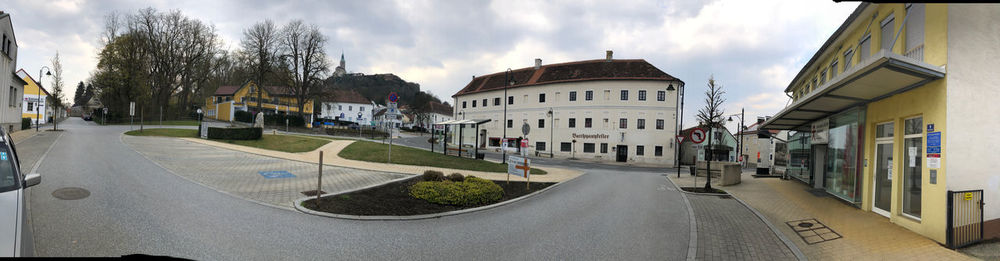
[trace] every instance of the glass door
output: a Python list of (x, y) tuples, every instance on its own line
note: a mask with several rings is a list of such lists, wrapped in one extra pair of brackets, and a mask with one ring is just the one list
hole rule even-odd
[(891, 207), (891, 190), (893, 175), (893, 141), (894, 123), (890, 123), (880, 124), (876, 129), (876, 141), (875, 156), (876, 154), (875, 170), (873, 180), (873, 204), (872, 211), (887, 217), (890, 215)]

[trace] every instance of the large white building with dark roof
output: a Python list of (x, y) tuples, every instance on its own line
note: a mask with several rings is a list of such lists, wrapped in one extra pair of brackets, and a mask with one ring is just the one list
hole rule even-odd
[[(471, 82), (453, 96), (455, 119), (491, 120), (479, 126), (478, 134), (473, 128), (464, 128), (461, 137), (454, 131), (450, 131), (449, 143), (499, 150), (505, 135), (512, 147), (518, 137), (528, 138), (528, 154), (560, 157), (673, 166), (676, 145), (673, 138), (676, 134), (677, 92), (685, 83), (641, 59), (613, 59), (609, 50), (605, 59), (589, 60), (547, 65), (536, 59), (535, 66), (511, 70), (509, 82), (506, 71), (473, 78)], [(529, 135), (522, 135), (523, 125), (528, 125)]]

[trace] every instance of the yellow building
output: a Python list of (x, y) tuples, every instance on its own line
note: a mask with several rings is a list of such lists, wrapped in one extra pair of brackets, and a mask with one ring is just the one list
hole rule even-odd
[[(248, 111), (256, 114), (257, 106), (257, 86), (253, 81), (249, 81), (240, 86), (220, 86), (216, 91), (213, 96), (206, 99), (205, 110), (205, 117), (222, 121), (231, 121), (235, 120), (234, 116), (236, 111)], [(283, 86), (265, 86), (261, 95), (261, 109), (266, 114), (288, 114), (290, 115), (298, 113), (298, 100), (293, 95), (292, 88)], [(311, 124), (313, 116), (313, 100), (308, 98), (303, 109), (306, 122)]]
[(22, 107), (21, 117), (32, 119), (33, 124), (45, 124), (49, 122), (48, 118), (53, 115), (52, 108), (50, 108), (48, 98), (49, 94), (47, 90), (40, 86), (40, 84), (24, 70), (21, 69), (15, 74), (26, 82), (22, 100)]
[(1000, 46), (996, 42), (1000, 37), (1000, 5), (880, 4), (861, 3), (806, 64), (785, 90), (794, 102), (763, 124), (764, 129), (789, 130), (789, 175), (860, 208), (884, 216), (891, 222), (944, 244), (957, 247), (982, 238), (1000, 237), (1000, 163), (995, 156), (1000, 139), (994, 132), (1000, 125), (1000, 105), (994, 98), (1000, 97), (1000, 72)]

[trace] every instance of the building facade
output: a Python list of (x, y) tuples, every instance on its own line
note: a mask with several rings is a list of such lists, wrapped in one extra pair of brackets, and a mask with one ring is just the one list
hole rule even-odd
[(757, 122), (747, 127), (743, 130), (737, 133), (736, 137), (741, 141), (741, 152), (739, 157), (741, 157), (741, 164), (744, 168), (755, 169), (757, 174), (784, 174), (788, 163), (787, 131), (771, 130), (763, 130), (759, 128), (768, 117), (758, 117)]
[(11, 132), (15, 129), (15, 126), (20, 126), (21, 122), (22, 98), (24, 87), (27, 83), (20, 77), (16, 75), (18, 47), (16, 40), (10, 15), (9, 13), (0, 12), (0, 34), (2, 34), (2, 38), (0, 38), (0, 67), (0, 87), (5, 87), (6, 91), (0, 91), (0, 124), (6, 131)]
[(714, 155), (712, 161), (725, 161), (734, 162), (738, 159), (736, 151), (738, 146), (737, 139), (724, 128), (720, 127), (712, 128), (712, 150), (708, 151), (708, 140), (696, 145), (690, 138), (690, 134), (694, 127), (683, 130), (681, 133), (685, 138), (681, 143), (680, 161), (682, 165), (694, 165), (696, 161), (705, 161), (708, 155)]
[(370, 125), (373, 118), (374, 110), (374, 106), (371, 101), (354, 91), (346, 90), (335, 90), (330, 92), (330, 95), (321, 102), (319, 106), (319, 117), (324, 119), (346, 121), (357, 123), (361, 125)]
[(978, 206), (984, 220), (981, 228), (986, 238), (1000, 236), (1000, 197), (1000, 162), (989, 158), (1000, 144), (1000, 138), (992, 134), (1000, 125), (1000, 118), (995, 115), (1000, 106), (994, 99), (1000, 96), (1000, 90), (995, 86), (1000, 77), (995, 71), (1000, 64), (995, 38), (1000, 40), (1000, 5), (934, 4), (878, 4), (862, 3), (806, 64), (785, 90), (795, 101), (762, 125), (766, 129), (789, 130), (790, 175), (860, 208), (884, 216), (891, 222), (942, 243), (951, 243), (958, 239), (948, 232), (956, 226), (948, 206), (963, 203), (948, 197), (950, 191), (984, 190)]
[[(244, 84), (239, 86), (220, 86), (212, 96), (206, 99), (205, 110), (205, 117), (223, 121), (234, 121), (235, 111), (248, 111), (256, 114), (258, 104), (257, 101), (257, 85), (252, 81), (248, 81)], [(262, 89), (261, 98), (261, 111), (267, 114), (298, 114), (298, 99), (293, 96), (291, 88), (284, 86), (266, 86)], [(313, 116), (313, 109), (314, 103), (312, 99), (306, 99), (303, 109), (304, 119), (308, 126), (312, 126)]]
[[(674, 164), (676, 113), (676, 92), (684, 83), (680, 80), (663, 72), (644, 60), (614, 60), (609, 50), (606, 59), (581, 61), (543, 66), (538, 58), (535, 66), (510, 71), (511, 81), (507, 82), (505, 71), (475, 78), (454, 96), (454, 119), (490, 119), (488, 123), (482, 124), (477, 135), (464, 135), (463, 141), (451, 140), (455, 144), (500, 149), (504, 136), (510, 141), (508, 146), (516, 146), (513, 141), (520, 137), (528, 140), (528, 153), (558, 157), (653, 164), (670, 166)], [(530, 130), (526, 136), (521, 132), (524, 128)]]
[(17, 76), (25, 82), (28, 83), (24, 87), (24, 92), (21, 104), (22, 109), (21, 114), (21, 118), (30, 118), (33, 124), (45, 124), (49, 122), (49, 117), (53, 117), (53, 107), (49, 106), (50, 102), (48, 99), (49, 93), (23, 69), (17, 70)]

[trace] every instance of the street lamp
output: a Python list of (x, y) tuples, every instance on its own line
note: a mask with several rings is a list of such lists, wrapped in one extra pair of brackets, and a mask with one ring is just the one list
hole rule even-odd
[[(683, 97), (684, 91), (684, 84), (678, 85), (677, 89), (674, 88), (673, 84), (669, 84), (666, 90), (670, 92), (677, 90), (678, 91), (676, 97), (680, 102), (680, 106), (675, 107), (678, 115), (675, 119), (675, 135), (674, 140), (677, 141), (677, 136), (680, 136), (680, 132), (683, 127), (683, 107), (684, 101)], [(677, 142), (675, 147), (675, 164), (677, 168), (677, 176), (679, 179), (681, 168), (680, 163), (681, 157), (680, 153), (682, 152), (681, 147), (681, 142)]]
[(553, 117), (554, 115), (553, 110), (550, 106), (549, 112), (548, 110), (547, 114), (550, 118), (550, 135), (549, 144), (550, 154), (550, 158), (554, 157), (553, 150), (554, 145), (553, 136), (554, 129), (555, 127)]
[[(745, 164), (745, 160), (742, 158), (743, 142), (743, 138), (744, 115), (745, 109), (741, 108), (740, 118), (740, 124), (737, 128), (737, 132), (739, 139), (737, 145), (737, 154), (738, 160), (741, 164), (741, 168)], [(732, 122), (734, 116), (738, 114), (733, 114), (728, 117), (727, 121)]]
[[(503, 119), (504, 119), (503, 124), (503, 140), (501, 144), (502, 145), (506, 144), (507, 140), (506, 133), (507, 127), (508, 129), (507, 122), (507, 106), (509, 99), (507, 92), (508, 87), (516, 84), (512, 77), (512, 71), (509, 67), (505, 72), (504, 93), (503, 102), (504, 106)], [(503, 145), (502, 152), (502, 163), (506, 163), (506, 153), (507, 147)]]
[[(36, 113), (36, 132), (40, 131), (39, 130), (40, 120), (40, 114), (39, 110), (40, 106), (39, 107), (40, 101), (43, 102), (45, 101), (41, 99), (41, 90), (42, 86), (41, 82), (39, 82), (38, 83), (38, 93), (36, 97), (35, 107)], [(43, 76), (42, 74), (43, 68), (45, 72), (46, 71), (45, 75), (47, 76), (51, 76), (51, 72), (49, 68), (46, 66), (42, 66), (42, 68), (40, 68), (39, 75), (39, 81), (40, 81)]]

